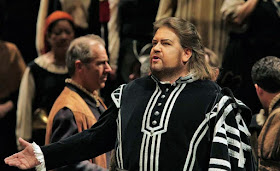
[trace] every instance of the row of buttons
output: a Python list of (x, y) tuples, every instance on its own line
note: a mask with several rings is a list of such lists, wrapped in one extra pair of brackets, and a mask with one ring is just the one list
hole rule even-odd
[[(155, 116), (159, 116), (160, 114), (160, 112), (159, 111), (155, 111), (154, 114)], [(153, 126), (157, 125), (157, 121), (155, 120), (153, 120), (152, 123), (152, 125), (155, 125)], [(163, 95), (161, 95), (161, 98), (164, 99), (166, 97), (163, 93)], [(160, 106), (163, 104), (159, 102), (159, 103), (156, 105), (160, 107)], [(170, 89), (166, 88), (166, 92), (170, 91), (168, 90)]]

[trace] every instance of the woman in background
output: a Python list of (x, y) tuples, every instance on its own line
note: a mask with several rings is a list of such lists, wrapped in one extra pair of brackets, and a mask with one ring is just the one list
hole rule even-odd
[[(68, 13), (60, 11), (55, 11), (47, 17), (45, 31), (45, 45), (44, 54), (38, 57), (30, 63), (24, 73), (20, 86), (18, 102), (17, 119), (16, 134), (17, 138), (21, 137), (30, 141), (35, 141), (44, 146), (46, 126), (48, 114), (54, 102), (64, 88), (64, 80), (69, 77), (65, 61), (66, 52), (70, 43), (74, 38), (74, 31), (73, 18)], [(18, 143), (18, 150), (23, 149)]]

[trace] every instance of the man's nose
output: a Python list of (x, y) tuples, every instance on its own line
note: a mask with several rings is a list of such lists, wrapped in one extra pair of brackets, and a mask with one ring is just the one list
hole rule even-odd
[(161, 48), (160, 45), (161, 47), (160, 43), (158, 43), (154, 45), (152, 49), (154, 52), (159, 52)]
[(106, 72), (111, 72), (112, 70), (112, 69), (109, 64), (110, 63), (106, 62), (105, 69)]

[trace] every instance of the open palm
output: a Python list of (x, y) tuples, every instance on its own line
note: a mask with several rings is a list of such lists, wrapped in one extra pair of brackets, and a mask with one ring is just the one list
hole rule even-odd
[(5, 163), (9, 165), (9, 166), (13, 166), (17, 167), (21, 169), (29, 169), (34, 167), (40, 164), (38, 160), (36, 158), (32, 144), (26, 141), (21, 138), (19, 138), (19, 141), (22, 146), (25, 147), (23, 151), (13, 154), (13, 155), (6, 158), (5, 159)]

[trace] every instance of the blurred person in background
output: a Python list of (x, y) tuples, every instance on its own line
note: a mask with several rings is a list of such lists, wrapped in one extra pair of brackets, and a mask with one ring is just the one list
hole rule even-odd
[(7, 167), (3, 161), (4, 157), (9, 155), (17, 151), (16, 140), (15, 136), (16, 114), (17, 103), (18, 93), (20, 82), (26, 67), (25, 63), (19, 50), (16, 45), (10, 42), (4, 41), (2, 39), (3, 30), (2, 30), (5, 23), (6, 9), (7, 7), (5, 1), (1, 1), (0, 4), (0, 61), (1, 59), (0, 66), (0, 161), (0, 170), (7, 171), (18, 170), (15, 168)]
[(280, 134), (280, 58), (272, 56), (268, 56), (259, 60), (253, 65), (251, 74), (258, 97), (264, 109), (264, 113), (259, 115), (264, 115), (266, 118), (262, 125), (260, 133), (256, 138), (258, 143), (257, 144), (256, 152), (258, 160), (258, 171), (276, 171), (280, 170), (280, 138), (279, 140)]
[(89, 34), (93, 34), (101, 36), (105, 41), (107, 45), (108, 36), (107, 25), (110, 15), (108, 0), (41, 0), (39, 9), (38, 14), (36, 30), (36, 48), (39, 56), (43, 53), (44, 45), (44, 33), (43, 29), (45, 26), (45, 21), (46, 17), (56, 10), (60, 10), (69, 13), (73, 18), (73, 22), (75, 26), (75, 33), (76, 37), (83, 36)]
[[(16, 137), (23, 137), (29, 141), (35, 141), (42, 145), (44, 145), (47, 120), (52, 105), (63, 89), (65, 85), (65, 79), (69, 77), (65, 59), (67, 49), (70, 43), (75, 37), (74, 31), (73, 18), (68, 13), (60, 11), (55, 11), (46, 19), (45, 36), (45, 43), (44, 54), (38, 57), (28, 65), (24, 73), (20, 86), (18, 101), (16, 133)], [(23, 149), (18, 143), (18, 150)]]
[(128, 82), (140, 76), (138, 72), (140, 65), (138, 58), (142, 51), (147, 51), (148, 56), (151, 49), (151, 42), (153, 31), (153, 23), (155, 20), (159, 2), (159, 0), (109, 0), (110, 10), (110, 19), (108, 23), (108, 50), (110, 65), (112, 69), (107, 85), (101, 92), (101, 96), (105, 98), (105, 103), (109, 104), (112, 102), (110, 94), (120, 85)]
[[(45, 142), (48, 144), (59, 141), (84, 130), (89, 129), (92, 125), (96, 123), (100, 116), (107, 108), (99, 96), (97, 91), (105, 86), (105, 82), (109, 73), (110, 73), (111, 69), (108, 63), (108, 57), (106, 52), (104, 40), (95, 35), (86, 35), (78, 38), (72, 41), (68, 50), (66, 58), (67, 66), (71, 79), (66, 79), (66, 86), (55, 102), (49, 115)], [(73, 171), (77, 170), (105, 171), (108, 165), (106, 160), (106, 155), (103, 154), (93, 159), (84, 161), (59, 168), (54, 170), (61, 171), (66, 171), (70, 170)], [(107, 158), (110, 159), (110, 154), (108, 154)]]
[(195, 25), (197, 29), (201, 36), (202, 40), (204, 46), (212, 50), (219, 58), (222, 57), (227, 37), (225, 30), (224, 23), (222, 19), (222, 15), (218, 12), (220, 9), (224, 0), (161, 0), (159, 5), (157, 14), (156, 21), (163, 18), (172, 16), (180, 18), (189, 21)]
[[(129, 74), (133, 71), (132, 67), (141, 51), (142, 49), (147, 50), (145, 46), (151, 44), (151, 41), (153, 32), (153, 21), (154, 23), (159, 1), (160, 0), (117, 0), (115, 1), (109, 1), (110, 3), (111, 17), (109, 23), (109, 43), (110, 63), (112, 67), (113, 73), (119, 75), (117, 77), (120, 81), (120, 83), (127, 83), (129, 79)], [(148, 52), (151, 48), (151, 45), (148, 48)]]
[(221, 9), (222, 15), (229, 33), (229, 40), (224, 53), (222, 65), (223, 71), (218, 82), (223, 87), (227, 87), (231, 88), (236, 97), (245, 103), (251, 109), (253, 114), (259, 112), (261, 105), (259, 101), (250, 75), (253, 64), (264, 56), (280, 56), (280, 6), (280, 0), (225, 0)]
[(205, 59), (209, 64), (212, 68), (213, 69), (213, 73), (214, 73), (211, 79), (212, 81), (216, 81), (218, 78), (220, 73), (221, 61), (219, 57), (211, 50), (205, 47), (204, 49), (205, 53)]

